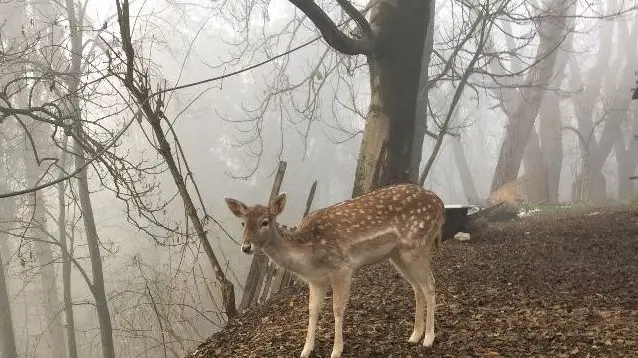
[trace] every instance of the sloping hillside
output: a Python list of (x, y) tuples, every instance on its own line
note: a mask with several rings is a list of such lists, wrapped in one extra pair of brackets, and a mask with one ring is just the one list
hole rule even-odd
[[(386, 263), (362, 270), (356, 277), (344, 325), (345, 357), (536, 357), (638, 357), (638, 209), (620, 208), (543, 214), (495, 226), (468, 242), (445, 241), (440, 254), (436, 257), (437, 301), (436, 324), (437, 336), (433, 347), (428, 350), (406, 343), (412, 329), (413, 309), (413, 294), (408, 284)], [(303, 345), (307, 320), (307, 287), (300, 287), (284, 292), (264, 305), (248, 311), (194, 350), (188, 358), (261, 357), (297, 357)], [(333, 331), (330, 294), (328, 295), (321, 319), (314, 357), (330, 356)]]

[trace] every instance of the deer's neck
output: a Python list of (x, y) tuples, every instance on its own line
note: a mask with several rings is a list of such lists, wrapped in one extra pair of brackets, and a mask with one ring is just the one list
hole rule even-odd
[(309, 261), (305, 259), (305, 253), (306, 249), (301, 245), (299, 243), (298, 233), (294, 232), (278, 227), (271, 235), (271, 236), (262, 249), (272, 260), (280, 266), (288, 270), (304, 275), (305, 265)]

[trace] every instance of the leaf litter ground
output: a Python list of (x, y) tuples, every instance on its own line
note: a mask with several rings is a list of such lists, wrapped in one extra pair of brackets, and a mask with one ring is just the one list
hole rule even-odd
[[(467, 242), (445, 241), (434, 260), (437, 291), (436, 336), (434, 346), (429, 349), (407, 343), (413, 324), (413, 291), (388, 262), (360, 269), (355, 278), (344, 322), (345, 357), (638, 357), (638, 208), (599, 208), (573, 211), (556, 211), (514, 221), (493, 225)], [(264, 304), (247, 311), (197, 347), (187, 358), (266, 357), (298, 357), (306, 334), (308, 288), (303, 284), (280, 293)], [(330, 291), (322, 311), (313, 357), (330, 357), (333, 329)]]

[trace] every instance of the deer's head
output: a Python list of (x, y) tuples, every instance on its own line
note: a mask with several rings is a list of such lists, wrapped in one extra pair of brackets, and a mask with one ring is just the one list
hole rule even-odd
[(248, 206), (242, 202), (231, 198), (225, 198), (225, 202), (233, 214), (242, 220), (243, 234), (241, 249), (244, 253), (249, 254), (261, 249), (264, 245), (272, 236), (276, 234), (277, 227), (276, 218), (284, 209), (286, 202), (286, 193), (279, 193), (267, 206), (261, 205)]

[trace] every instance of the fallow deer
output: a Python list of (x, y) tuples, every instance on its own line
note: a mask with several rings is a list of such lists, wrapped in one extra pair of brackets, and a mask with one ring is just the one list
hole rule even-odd
[(430, 347), (434, 342), (435, 283), (431, 270), (430, 257), (441, 239), (444, 216), (444, 208), (441, 199), (434, 193), (414, 184), (400, 184), (382, 188), (352, 199), (315, 211), (302, 220), (295, 231), (283, 230), (275, 221), (285, 208), (287, 194), (281, 193), (266, 206), (260, 205), (249, 206), (237, 200), (229, 198), (224, 199), (232, 213), (242, 220), (243, 234), (242, 251), (248, 254), (261, 250), (280, 266), (296, 274), (309, 284), (309, 320), (306, 339), (300, 357), (308, 358), (314, 347), (318, 316), (325, 297), (325, 292), (328, 284), (332, 285), (335, 334), (331, 358), (340, 357), (343, 349), (342, 325), (344, 313), (349, 295), (353, 272), (360, 267), (388, 259), (411, 285), (415, 294), (415, 306), (414, 328), (408, 342), (417, 343), (423, 336), (423, 346)]

